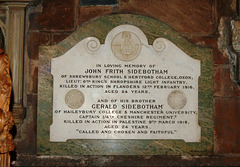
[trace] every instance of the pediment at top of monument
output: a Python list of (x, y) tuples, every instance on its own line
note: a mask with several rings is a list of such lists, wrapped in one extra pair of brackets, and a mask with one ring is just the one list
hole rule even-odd
[(144, 33), (137, 27), (132, 25), (120, 25), (111, 30), (106, 37), (104, 44), (100, 44), (100, 42), (97, 38), (93, 37), (89, 37), (82, 40), (61, 56), (52, 59), (52, 63), (57, 63), (58, 65), (50, 71), (53, 75), (55, 70), (63, 70), (66, 68), (71, 68), (74, 66), (67, 66), (65, 65), (76, 59), (75, 63), (78, 63), (78, 61), (83, 61), (86, 63), (91, 63), (92, 59), (98, 61), (102, 60), (115, 63), (124, 63), (128, 64), (135, 63), (140, 63), (148, 61), (150, 58), (154, 62), (163, 63), (162, 66), (174, 66), (175, 70), (183, 69), (191, 73), (195, 73), (198, 77), (200, 74), (200, 61), (192, 58), (185, 53), (178, 47), (173, 43), (167, 39), (163, 38), (159, 38), (155, 39), (152, 45), (148, 45), (148, 40)]

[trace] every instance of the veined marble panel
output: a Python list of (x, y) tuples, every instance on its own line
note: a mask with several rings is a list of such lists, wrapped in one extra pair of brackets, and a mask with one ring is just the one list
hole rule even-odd
[[(115, 15), (111, 16), (107, 16), (93, 20), (81, 27), (75, 32), (62, 42), (55, 46), (40, 46), (39, 63), (38, 105), (38, 118), (37, 143), (39, 155), (208, 155), (213, 153), (213, 63), (212, 59), (213, 55), (212, 50), (208, 48), (202, 48), (195, 46), (169, 27), (158, 21), (147, 17), (135, 15)], [(64, 138), (63, 142), (50, 142), (50, 125), (54, 126), (53, 104), (55, 99), (54, 92), (54, 78), (51, 72), (51, 60), (56, 59), (60, 59), (66, 55), (72, 50), (80, 48), (86, 44), (88, 37), (94, 37), (95, 41), (99, 40), (100, 45), (92, 45), (94, 49), (89, 50), (85, 48), (75, 54), (71, 55), (74, 58), (84, 57), (85, 62), (81, 62), (83, 67), (78, 67), (83, 70), (82, 74), (88, 69), (96, 69), (96, 62), (89, 64), (90, 57), (97, 57), (93, 59), (98, 60), (101, 66), (97, 68), (101, 73), (105, 75), (106, 69), (116, 70), (117, 68), (111, 68), (111, 63), (124, 65), (127, 64), (149, 65), (153, 63), (157, 65), (156, 71), (162, 69), (167, 65), (160, 66), (159, 62), (168, 62), (167, 60), (179, 59), (176, 53), (181, 53), (180, 57), (185, 57), (178, 61), (182, 65), (173, 64), (178, 69), (189, 66), (188, 73), (184, 76), (190, 76), (194, 78), (188, 81), (184, 80), (194, 87), (193, 91), (198, 88), (196, 95), (190, 95), (191, 90), (184, 89), (178, 90), (174, 89), (162, 90), (147, 89), (150, 93), (134, 95), (130, 97), (130, 93), (125, 96), (121, 95), (126, 100), (140, 100), (140, 96), (147, 100), (153, 93), (152, 100), (153, 104), (164, 104), (162, 110), (183, 110), (189, 105), (188, 101), (196, 101), (192, 105), (198, 108), (192, 111), (198, 111), (197, 116), (190, 114), (196, 124), (198, 118), (198, 123), (201, 128), (201, 136), (198, 142), (185, 142), (184, 138), (180, 139), (160, 139), (162, 138), (140, 140), (136, 139), (71, 139)], [(141, 39), (141, 49), (139, 53), (126, 58), (113, 48), (117, 42), (112, 47), (112, 42), (106, 43), (107, 39), (111, 39), (114, 41), (122, 40), (120, 36), (115, 36), (123, 31), (119, 31), (110, 36), (107, 35), (117, 26), (126, 24), (131, 25), (139, 28), (146, 37), (142, 38), (136, 31), (129, 34), (133, 37), (132, 33)], [(65, 88), (64, 98), (62, 98), (62, 105), (67, 108), (74, 108), (70, 110), (81, 110), (89, 105), (89, 100), (98, 99), (98, 94), (99, 88), (89, 88), (89, 92), (85, 89), (78, 87), (77, 91), (73, 90), (81, 103), (77, 102), (69, 102), (71, 91), (72, 89)], [(167, 47), (154, 47), (154, 40), (163, 40)], [(174, 94), (181, 96), (182, 103), (174, 104)], [(166, 91), (167, 98), (159, 96), (156, 98), (157, 92)], [(107, 49), (106, 44), (110, 52), (107, 54), (98, 54), (103, 52), (103, 48)], [(168, 71), (171, 75), (175, 73), (180, 76), (181, 70), (177, 71)], [(102, 93), (107, 98), (101, 99), (101, 103), (112, 98), (107, 97), (106, 93)], [(130, 67), (123, 69), (123, 76), (129, 74), (125, 74)], [(122, 52), (126, 54), (131, 51), (131, 48)], [(169, 58), (164, 54), (169, 52), (172, 53)], [(196, 62), (194, 68), (191, 63), (186, 64), (186, 62)], [(109, 80), (114, 79), (106, 79), (106, 83), (100, 85), (108, 85)], [(111, 75), (119, 78), (120, 74), (111, 74)], [(117, 104), (117, 108), (122, 108), (122, 104)], [(153, 82), (148, 85), (158, 85), (152, 81)], [(198, 97), (198, 100), (194, 99), (188, 97)], [(189, 72), (191, 68), (195, 70), (191, 73)], [(108, 62), (101, 62), (107, 58)], [(171, 77), (163, 80), (171, 80)], [(162, 101), (156, 101), (159, 97)], [(166, 49), (173, 48), (173, 51)], [(179, 105), (181, 109), (175, 107)], [(118, 91), (123, 88), (117, 88)], [(144, 104), (139, 102), (135, 104)], [(153, 77), (157, 78), (154, 73)], [(135, 46), (139, 44), (135, 42)], [(90, 90), (94, 90), (93, 94)], [(72, 68), (77, 68), (73, 65)], [(136, 82), (135, 86), (139, 85)], [(102, 58), (97, 56), (103, 56)]]

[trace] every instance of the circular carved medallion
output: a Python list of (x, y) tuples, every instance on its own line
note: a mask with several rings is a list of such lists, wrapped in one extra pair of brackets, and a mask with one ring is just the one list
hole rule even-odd
[(168, 104), (172, 109), (181, 109), (186, 105), (187, 101), (186, 95), (184, 94), (185, 93), (179, 90), (176, 90), (172, 91), (168, 96), (168, 100), (167, 98)]
[(69, 107), (73, 109), (77, 109), (81, 107), (83, 104), (85, 100), (84, 95), (81, 91), (76, 89), (71, 89), (73, 90), (68, 91), (65, 96), (65, 102), (67, 105)]
[(137, 35), (131, 32), (127, 31), (123, 31), (115, 36), (112, 42), (111, 47), (113, 54), (119, 59), (125, 61), (129, 61), (135, 59), (139, 54), (141, 50), (141, 42)]

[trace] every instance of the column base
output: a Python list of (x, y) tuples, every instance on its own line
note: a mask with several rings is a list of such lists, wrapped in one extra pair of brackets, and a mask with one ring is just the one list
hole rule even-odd
[(14, 139), (20, 139), (21, 137), (21, 126), (25, 117), (26, 117), (26, 112), (25, 108), (21, 105), (13, 105), (12, 110), (14, 118), (15, 125), (16, 129), (15, 128), (16, 132), (14, 133), (16, 133), (14, 137)]

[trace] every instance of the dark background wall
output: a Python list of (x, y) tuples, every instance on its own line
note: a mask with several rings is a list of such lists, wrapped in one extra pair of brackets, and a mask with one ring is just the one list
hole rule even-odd
[[(20, 137), (15, 138), (16, 145), (17, 159), (16, 165), (61, 165), (65, 164), (72, 165), (129, 165), (133, 164), (138, 165), (179, 165), (179, 163), (186, 165), (219, 165), (223, 164), (228, 165), (240, 165), (240, 91), (236, 83), (230, 78), (233, 77), (231, 60), (226, 50), (231, 48), (230, 21), (237, 16), (236, 0), (135, 0), (112, 0), (109, 6), (106, 1), (97, 1), (102, 4), (96, 6), (96, 1), (65, 0), (39, 0), (27, 7), (26, 26), (25, 53), (25, 79), (24, 102), (27, 110), (26, 117), (22, 126)], [(214, 70), (214, 139), (214, 156), (208, 157), (195, 157), (189, 158), (175, 157), (153, 156), (148, 158), (144, 157), (118, 156), (86, 157), (79, 157), (71, 160), (66, 157), (59, 158), (47, 157), (40, 157), (36, 156), (36, 126), (37, 104), (38, 66), (38, 47), (41, 45), (55, 45), (64, 39), (88, 21), (105, 15), (120, 14), (120, 13), (137, 14), (151, 17), (163, 22), (171, 27), (197, 46), (213, 48)]]

